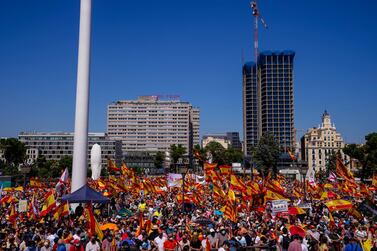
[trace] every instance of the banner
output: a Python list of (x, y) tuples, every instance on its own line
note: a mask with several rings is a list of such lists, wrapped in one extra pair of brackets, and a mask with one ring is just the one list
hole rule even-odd
[(274, 213), (283, 212), (287, 212), (288, 210), (288, 205), (286, 200), (275, 200), (271, 201), (272, 203), (272, 212)]
[(27, 210), (27, 200), (19, 200), (18, 211), (19, 212), (26, 212)]
[(181, 187), (182, 185), (182, 174), (170, 173), (168, 173), (167, 178), (168, 187)]

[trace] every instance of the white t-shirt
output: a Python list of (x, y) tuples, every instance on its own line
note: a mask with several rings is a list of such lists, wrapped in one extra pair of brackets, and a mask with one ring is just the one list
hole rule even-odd
[(302, 249), (302, 251), (308, 251), (308, 249), (306, 245), (302, 243), (301, 245)]
[(164, 242), (166, 241), (166, 237), (159, 238), (161, 237), (157, 236), (154, 240), (154, 241), (157, 245), (159, 251), (164, 251)]
[(85, 251), (100, 251), (100, 247), (99, 245), (97, 241), (94, 245), (92, 242), (89, 242), (86, 246)]

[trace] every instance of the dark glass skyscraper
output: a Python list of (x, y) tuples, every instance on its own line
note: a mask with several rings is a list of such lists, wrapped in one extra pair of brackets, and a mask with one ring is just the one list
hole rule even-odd
[(246, 154), (250, 154), (252, 147), (256, 145), (261, 135), (266, 132), (272, 132), (282, 147), (293, 147), (295, 143), (294, 126), (293, 71), (293, 61), (295, 53), (291, 51), (282, 51), (276, 52), (266, 51), (259, 54), (257, 66), (255, 63), (246, 63), (243, 67), (243, 103), (244, 137)]

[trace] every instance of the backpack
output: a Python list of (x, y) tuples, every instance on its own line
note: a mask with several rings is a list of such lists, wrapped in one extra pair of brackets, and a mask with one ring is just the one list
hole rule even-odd
[(288, 236), (284, 236), (283, 234), (282, 247), (284, 249), (288, 249), (289, 245), (291, 241), (289, 237)]

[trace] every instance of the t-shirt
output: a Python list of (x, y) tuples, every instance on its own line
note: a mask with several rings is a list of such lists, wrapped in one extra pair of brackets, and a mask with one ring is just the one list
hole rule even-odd
[(154, 240), (154, 241), (157, 245), (159, 251), (163, 251), (164, 249), (164, 242), (166, 241), (166, 237), (159, 238), (161, 237), (157, 236)]
[(217, 239), (216, 234), (215, 236), (209, 235), (208, 238), (208, 240), (212, 248), (215, 248)]
[(187, 240), (184, 242), (182, 239), (179, 243), (180, 246), (183, 251), (184, 246), (185, 247), (186, 246), (190, 247), (190, 242), (191, 241)]
[(177, 246), (177, 244), (175, 240), (166, 240), (164, 243), (164, 248), (167, 249), (175, 249)]
[(98, 251), (100, 250), (100, 246), (99, 246), (98, 242), (95, 242), (94, 244), (91, 242), (89, 242), (86, 246), (85, 251)]
[(217, 237), (219, 240), (219, 241), (218, 245), (221, 246), (222, 246), (225, 241), (228, 240), (228, 236), (225, 234), (226, 235), (222, 235), (220, 232), (217, 236)]

